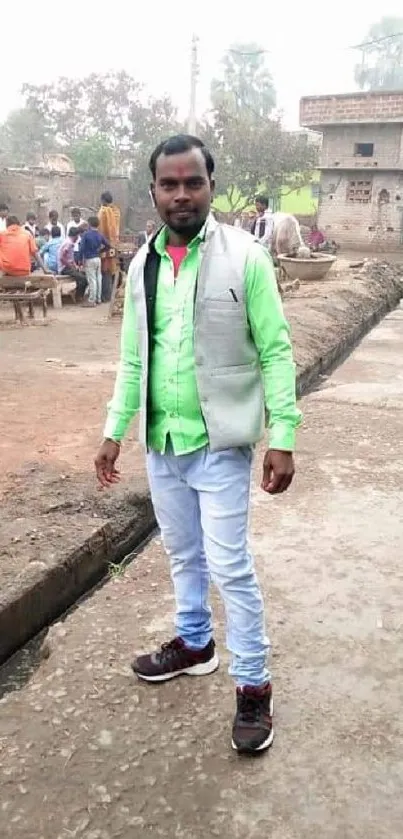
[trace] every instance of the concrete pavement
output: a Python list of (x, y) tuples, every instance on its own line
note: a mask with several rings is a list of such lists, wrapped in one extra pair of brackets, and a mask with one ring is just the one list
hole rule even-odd
[(266, 597), (274, 654), (276, 742), (271, 752), (258, 760), (239, 759), (228, 747), (234, 704), (233, 686), (226, 672), (222, 604), (213, 596), (222, 666), (218, 674), (199, 680), (182, 679), (160, 686), (138, 684), (126, 665), (135, 653), (170, 637), (173, 603), (168, 570), (158, 538), (149, 544), (122, 576), (115, 577), (51, 630), (40, 651), (32, 652), (33, 672), (27, 673), (28, 651), (2, 673), (3, 687), (19, 677), (22, 686), (5, 694), (0, 706), (0, 836), (15, 839), (108, 839), (164, 836), (168, 839), (259, 839), (263, 835), (279, 839), (401, 839), (403, 819), (403, 730), (401, 710), (403, 686), (403, 364), (403, 313), (401, 309), (388, 316), (321, 388), (302, 401), (306, 422), (299, 439), (298, 474), (293, 490), (284, 498), (268, 499), (256, 487), (253, 491), (251, 539)]

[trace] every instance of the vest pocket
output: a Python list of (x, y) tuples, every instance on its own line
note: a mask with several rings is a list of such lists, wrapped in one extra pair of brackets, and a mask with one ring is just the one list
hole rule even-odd
[(213, 331), (217, 327), (221, 332), (226, 330), (226, 326), (230, 330), (241, 328), (245, 330), (246, 324), (246, 315), (244, 305), (236, 302), (218, 301), (208, 301), (204, 306), (204, 317), (208, 319), (209, 326)]

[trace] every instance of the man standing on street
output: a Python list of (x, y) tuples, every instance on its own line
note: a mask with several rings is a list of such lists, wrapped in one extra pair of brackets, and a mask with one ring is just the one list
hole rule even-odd
[[(74, 206), (71, 210), (71, 218), (67, 224), (66, 229), (66, 236), (68, 237), (71, 229), (75, 227), (80, 230), (82, 226), (87, 222), (81, 215), (80, 208)], [(76, 241), (74, 245), (74, 258), (76, 263), (79, 264), (79, 257), (81, 237), (79, 236)]]
[(110, 248), (102, 253), (102, 302), (109, 302), (111, 298), (114, 278), (119, 269), (119, 264), (117, 252), (120, 234), (120, 218), (121, 216), (119, 207), (113, 202), (113, 198), (110, 192), (107, 191), (101, 194), (101, 205), (98, 213), (99, 223), (99, 231), (110, 244)]
[(64, 226), (59, 220), (59, 216), (58, 211), (52, 209), (49, 213), (49, 221), (46, 226), (51, 234), (52, 227), (58, 226), (61, 232), (61, 236), (64, 240), (66, 235)]
[(293, 450), (300, 417), (295, 398), (295, 373), (288, 327), (284, 317), (270, 256), (248, 233), (216, 222), (209, 211), (214, 185), (214, 161), (208, 149), (195, 137), (180, 135), (161, 143), (151, 155), (152, 193), (164, 226), (138, 253), (129, 268), (122, 329), (122, 355), (101, 447), (95, 461), (99, 482), (106, 487), (120, 479), (116, 466), (121, 440), (137, 410), (141, 410), (140, 437), (147, 449), (147, 468), (155, 511), (170, 562), (176, 600), (176, 636), (158, 650), (138, 657), (132, 665), (139, 678), (156, 683), (183, 674), (193, 676), (210, 674), (218, 667), (208, 595), (210, 576), (217, 585), (226, 607), (227, 645), (232, 655), (230, 671), (236, 682), (237, 706), (232, 732), (232, 746), (240, 752), (254, 753), (266, 749), (273, 742), (271, 677), (266, 662), (269, 645), (265, 630), (263, 601), (246, 541), (253, 447), (263, 435), (266, 416), (270, 445), (264, 457), (262, 489), (272, 495), (287, 490), (294, 475)]
[(251, 227), (251, 232), (254, 237), (258, 239), (261, 244), (270, 249), (273, 234), (274, 224), (273, 212), (269, 208), (268, 196), (260, 195), (255, 198), (255, 204), (257, 215), (254, 220)]

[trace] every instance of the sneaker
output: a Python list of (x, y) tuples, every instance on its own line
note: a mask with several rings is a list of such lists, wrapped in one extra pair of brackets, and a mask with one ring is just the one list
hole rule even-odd
[(271, 683), (261, 688), (247, 686), (237, 689), (237, 708), (232, 731), (232, 747), (240, 753), (254, 753), (262, 751), (270, 747), (273, 743), (274, 733), (272, 720), (273, 714), (273, 699)]
[(139, 678), (151, 682), (162, 682), (182, 675), (199, 676), (211, 674), (218, 668), (219, 660), (215, 650), (215, 644), (212, 639), (203, 650), (193, 650), (185, 646), (184, 642), (179, 636), (171, 641), (162, 645), (160, 649), (150, 654), (140, 656), (132, 663), (132, 668)]

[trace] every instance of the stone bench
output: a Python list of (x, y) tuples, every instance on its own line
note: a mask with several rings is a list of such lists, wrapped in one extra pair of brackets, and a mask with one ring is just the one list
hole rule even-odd
[(10, 276), (3, 274), (0, 278), (0, 288), (4, 288), (8, 291), (16, 290), (33, 291), (40, 291), (47, 290), (52, 294), (53, 305), (54, 309), (62, 309), (62, 296), (70, 295), (74, 301), (75, 297), (76, 282), (63, 275), (44, 274), (35, 272), (32, 274), (18, 277)]
[(46, 318), (47, 314), (47, 298), (50, 293), (50, 289), (45, 289), (33, 291), (27, 290), (0, 290), (0, 302), (9, 302), (14, 306), (15, 318), (22, 324), (24, 320), (23, 304), (26, 303), (28, 306), (29, 318), (34, 319), (34, 302), (39, 301), (42, 306), (43, 317)]

